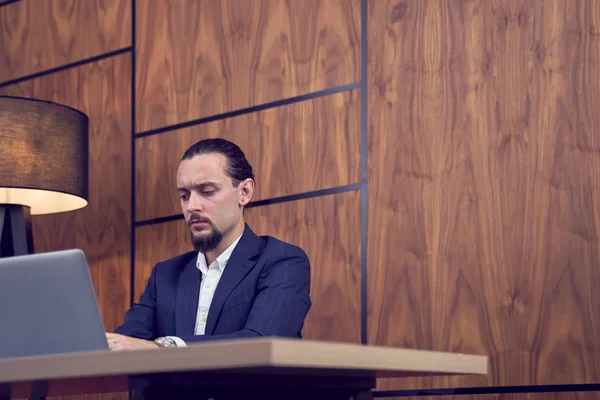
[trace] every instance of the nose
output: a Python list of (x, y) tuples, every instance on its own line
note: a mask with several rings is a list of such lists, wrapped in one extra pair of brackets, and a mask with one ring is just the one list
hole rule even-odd
[(199, 212), (203, 211), (203, 201), (202, 196), (196, 193), (192, 192), (189, 197), (189, 199), (187, 205), (187, 209), (188, 213)]

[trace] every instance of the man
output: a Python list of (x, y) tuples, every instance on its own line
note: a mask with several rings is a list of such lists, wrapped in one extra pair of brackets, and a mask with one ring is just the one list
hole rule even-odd
[(115, 332), (106, 334), (112, 351), (165, 347), (182, 347), (190, 343), (212, 340), (274, 336), (285, 337), (300, 337), (305, 318), (311, 306), (310, 295), (310, 264), (305, 252), (298, 247), (268, 236), (257, 236), (244, 221), (244, 208), (252, 198), (255, 182), (252, 168), (241, 149), (237, 145), (222, 139), (205, 139), (191, 146), (184, 154), (177, 171), (177, 187), (183, 212), (195, 250), (156, 264), (139, 301), (126, 314), (124, 323)]

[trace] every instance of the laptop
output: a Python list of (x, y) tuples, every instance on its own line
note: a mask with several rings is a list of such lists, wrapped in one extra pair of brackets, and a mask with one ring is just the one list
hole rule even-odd
[(78, 249), (58, 251), (0, 258), (0, 358), (7, 358), (87, 351), (109, 351), (104, 327), (84, 252)]

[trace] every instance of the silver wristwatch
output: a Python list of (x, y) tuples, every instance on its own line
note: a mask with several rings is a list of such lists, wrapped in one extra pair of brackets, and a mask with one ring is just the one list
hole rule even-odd
[(161, 347), (168, 348), (178, 347), (177, 346), (176, 342), (172, 338), (164, 337), (159, 337), (154, 340), (155, 343)]

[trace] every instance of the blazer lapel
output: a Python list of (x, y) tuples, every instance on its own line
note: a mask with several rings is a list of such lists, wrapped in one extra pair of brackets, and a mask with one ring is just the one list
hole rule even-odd
[(186, 265), (179, 278), (178, 284), (178, 288), (176, 296), (176, 309), (175, 313), (176, 323), (176, 334), (179, 336), (193, 335), (195, 331), (196, 316), (197, 312), (201, 279), (201, 273), (196, 266), (197, 257), (193, 257)]
[(206, 335), (212, 335), (214, 331), (216, 323), (226, 299), (233, 290), (247, 274), (256, 263), (251, 259), (259, 252), (259, 239), (246, 224), (244, 232), (232, 254), (220, 279), (212, 300), (207, 320), (205, 332)]

